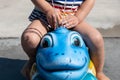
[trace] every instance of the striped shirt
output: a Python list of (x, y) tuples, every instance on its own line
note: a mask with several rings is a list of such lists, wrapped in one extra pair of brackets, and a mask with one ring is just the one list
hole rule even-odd
[[(77, 11), (78, 7), (82, 4), (84, 0), (45, 0), (48, 2), (55, 8), (60, 9), (60, 11), (67, 13), (65, 14), (74, 13), (74, 11)], [(47, 25), (48, 23), (46, 17), (46, 15), (41, 11), (37, 8), (35, 7), (32, 12), (30, 16), (29, 15), (29, 20), (32, 21), (38, 19), (39, 19), (46, 23)], [(63, 14), (64, 14), (64, 13), (63, 12)]]
[(84, 0), (47, 0), (53, 7), (63, 10), (77, 10), (78, 7), (82, 4)]

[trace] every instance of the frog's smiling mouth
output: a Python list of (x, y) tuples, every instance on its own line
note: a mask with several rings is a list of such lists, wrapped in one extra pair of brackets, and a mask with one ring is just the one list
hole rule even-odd
[(48, 80), (52, 80), (50, 79), (54, 80), (52, 79), (57, 80), (55, 79), (60, 80), (68, 80), (75, 79), (76, 80), (76, 78), (80, 77), (81, 74), (83, 76), (87, 70), (84, 70), (88, 67), (87, 64), (88, 66), (87, 62), (86, 64), (87, 58), (84, 58), (84, 63), (80, 65), (82, 66), (75, 65), (73, 64), (59, 65), (54, 64), (56, 65), (52, 68), (49, 68), (49, 69), (45, 67), (44, 68), (42, 64), (38, 64), (40, 65), (36, 67), (40, 68), (37, 70), (41, 73), (40, 76), (44, 78), (45, 77), (49, 78), (44, 80)]
[(54, 62), (51, 62), (49, 66), (49, 63), (44, 64), (44, 65), (38, 62), (40, 67), (47, 72), (56, 72), (69, 71), (75, 71), (80, 70), (85, 67), (87, 63), (85, 62), (87, 62), (87, 58), (85, 56), (82, 60), (82, 63), (75, 64), (73, 61), (73, 63), (69, 63), (65, 62), (67, 63), (61, 62), (56, 62), (58, 61)]

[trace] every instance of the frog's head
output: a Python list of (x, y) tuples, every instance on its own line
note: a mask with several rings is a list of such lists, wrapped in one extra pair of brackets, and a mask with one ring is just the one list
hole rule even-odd
[(75, 31), (71, 31), (65, 28), (61, 27), (54, 31), (47, 33), (42, 39), (38, 48), (37, 53), (36, 60), (38, 72), (40, 73), (40, 77), (44, 80), (79, 80), (87, 73), (89, 61), (90, 60), (89, 56), (88, 51), (84, 42), (82, 39), (81, 35), (77, 32)]

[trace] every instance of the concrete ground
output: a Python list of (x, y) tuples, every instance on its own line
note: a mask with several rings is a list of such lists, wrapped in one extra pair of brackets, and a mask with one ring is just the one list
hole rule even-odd
[[(25, 79), (20, 73), (20, 71), (23, 65), (28, 59), (21, 47), (20, 41), (20, 37), (23, 31), (30, 22), (29, 22), (27, 18), (30, 13), (31, 13), (33, 7), (34, 7), (30, 0), (9, 0), (11, 1), (5, 0), (0, 0), (0, 80), (25, 80)], [(102, 0), (96, 0), (96, 2), (95, 6), (89, 15), (86, 19), (86, 20), (96, 28), (100, 28), (98, 30), (100, 31), (104, 38), (105, 42), (105, 52), (106, 54), (104, 70), (105, 74), (111, 78), (111, 80), (120, 80), (120, 64), (119, 60), (120, 54), (120, 16), (119, 11), (120, 13), (120, 4), (119, 6), (120, 0), (108, 0), (110, 1)]]
[[(0, 80), (25, 80), (25, 78), (21, 75), (20, 71), (24, 64), (28, 59), (28, 58), (23, 51), (20, 44), (20, 39), (1, 39), (0, 42)], [(120, 60), (119, 62), (120, 58), (119, 59), (120, 55), (120, 38), (104, 38), (105, 42), (105, 53), (106, 53), (105, 55), (106, 59), (105, 57), (105, 62), (104, 71), (107, 76), (111, 78), (111, 80), (120, 80), (120, 66), (119, 68), (120, 64)]]

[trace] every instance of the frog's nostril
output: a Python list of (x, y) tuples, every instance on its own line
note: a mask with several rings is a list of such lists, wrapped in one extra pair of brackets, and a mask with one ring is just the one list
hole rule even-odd
[(55, 53), (54, 55), (56, 56), (61, 55), (66, 55), (64, 53), (58, 54), (60, 53)]
[(61, 53), (61, 55), (64, 55), (64, 53)]
[(55, 56), (59, 55), (59, 53), (55, 53)]

